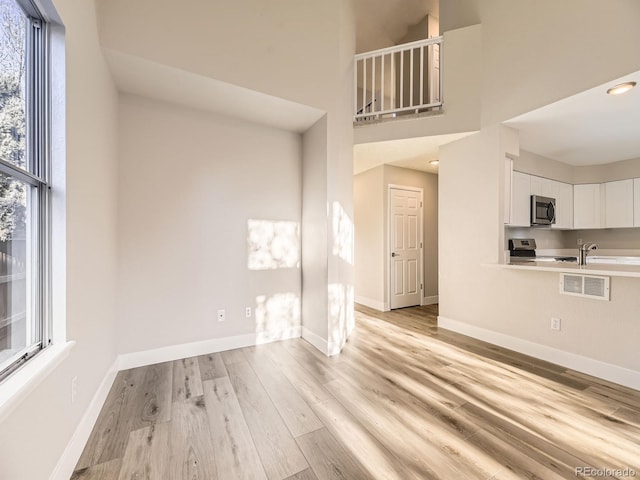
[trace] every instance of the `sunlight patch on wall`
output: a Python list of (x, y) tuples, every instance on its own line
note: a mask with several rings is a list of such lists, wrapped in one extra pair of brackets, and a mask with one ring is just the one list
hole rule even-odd
[(354, 299), (354, 286), (337, 283), (328, 285), (329, 317), (329, 335), (330, 355), (337, 354), (344, 343), (355, 326)]
[(294, 293), (279, 293), (270, 296), (262, 295), (256, 297), (255, 317), (256, 319), (256, 335), (257, 343), (265, 343), (282, 339), (295, 337), (300, 335), (301, 317), (300, 310), (300, 297)]
[(274, 221), (249, 219), (248, 224), (248, 269), (253, 270), (268, 270), (284, 268), (300, 268), (300, 228), (299, 223), (290, 221)]
[(353, 266), (354, 260), (354, 224), (338, 201), (332, 203), (332, 220), (333, 242), (332, 254), (338, 256)]

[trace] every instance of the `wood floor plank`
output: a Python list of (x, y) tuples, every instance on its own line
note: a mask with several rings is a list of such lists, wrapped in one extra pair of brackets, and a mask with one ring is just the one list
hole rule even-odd
[(313, 473), (313, 471), (309, 468), (292, 476), (287, 478), (286, 480), (318, 480), (317, 476)]
[(367, 471), (369, 475), (390, 480), (404, 480), (416, 477), (406, 470), (402, 462), (397, 458), (369, 431), (336, 400), (332, 399), (324, 402), (314, 404), (312, 407), (327, 428), (332, 434), (344, 447)]
[(173, 480), (207, 480), (216, 479), (215, 454), (204, 400), (202, 396), (192, 397), (176, 402), (172, 405), (172, 419), (170, 423), (170, 444), (168, 474), (165, 478), (169, 478)]
[(227, 364), (227, 368), (232, 385), (262, 462), (265, 472), (270, 480), (280, 480), (299, 472), (309, 467), (305, 458), (280, 416), (267, 393), (249, 363), (245, 362)]
[(302, 450), (318, 480), (346, 480), (375, 478), (367, 473), (344, 449), (327, 430), (323, 428), (299, 437), (296, 440)]
[[(360, 386), (349, 383), (343, 380), (336, 380), (327, 384), (327, 388), (331, 391), (339, 402), (362, 424), (380, 440), (382, 444), (407, 466), (413, 478), (448, 478), (487, 479), (496, 469), (492, 466), (488, 470), (473, 464), (471, 460), (463, 455), (464, 447), (464, 439), (447, 433), (438, 435), (434, 429), (424, 431), (424, 425), (416, 421), (402, 406), (397, 407), (384, 400), (384, 394), (373, 397), (360, 390)], [(429, 422), (426, 415), (419, 420)]]
[(291, 433), (295, 437), (323, 428), (323, 424), (285, 376), (270, 359), (263, 350), (257, 349), (246, 355), (251, 365)]
[(153, 480), (163, 480), (168, 478), (169, 466), (171, 459), (170, 430), (172, 426), (168, 423), (159, 423), (131, 432), (123, 460), (119, 477), (112, 477), (121, 480), (134, 480), (138, 479)]
[(640, 428), (640, 410), (633, 409), (625, 407), (619, 407), (616, 411), (612, 413), (612, 416), (623, 420), (639, 428)]
[(227, 376), (227, 372), (220, 353), (212, 353), (210, 354), (197, 356), (201, 378), (204, 381)]
[(202, 383), (198, 360), (195, 357), (177, 360), (173, 362), (173, 402), (180, 400), (187, 400), (193, 397), (198, 397), (203, 395)]
[(74, 471), (70, 480), (113, 480), (117, 479), (121, 468), (122, 459), (116, 459), (109, 461)]
[(220, 354), (225, 365), (229, 365), (235, 363), (245, 362), (247, 360), (242, 349), (235, 349), (221, 352)]
[(307, 370), (281, 346), (282, 341), (269, 345), (265, 345), (265, 350), (272, 360), (285, 375), (303, 398), (310, 405), (332, 399), (334, 398), (324, 387), (320, 381)]
[(335, 380), (335, 376), (327, 365), (328, 359), (317, 356), (310, 350), (306, 348), (307, 341), (301, 339), (293, 339), (286, 342), (282, 342), (282, 346), (293, 356), (297, 359), (299, 363), (323, 384)]
[(215, 459), (217, 474), (217, 478), (223, 479), (248, 480), (259, 480), (267, 478), (262, 465), (241, 408), (230, 381), (227, 376), (203, 382), (206, 409), (215, 452)]
[(570, 477), (575, 472), (565, 465), (559, 465), (550, 458), (531, 450), (527, 453), (520, 450), (511, 442), (498, 435), (484, 430), (480, 430), (466, 441), (478, 449), (478, 453), (498, 459), (502, 466), (491, 478), (498, 478), (516, 480), (524, 478), (536, 478), (548, 480), (559, 480)]
[(138, 404), (138, 411), (131, 425), (131, 431), (136, 430), (152, 424), (166, 422), (171, 419), (172, 392), (173, 376), (173, 367), (172, 362), (165, 362), (144, 367), (144, 376), (143, 381), (136, 393), (136, 397)]
[(137, 402), (136, 391), (144, 381), (145, 371), (144, 367), (119, 372), (113, 384), (82, 454), (76, 466), (77, 470), (106, 462), (114, 459), (123, 457), (131, 427), (134, 421), (133, 413)]

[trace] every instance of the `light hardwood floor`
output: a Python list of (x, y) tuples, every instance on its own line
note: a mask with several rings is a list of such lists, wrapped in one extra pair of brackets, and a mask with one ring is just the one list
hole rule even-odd
[[(384, 314), (358, 305), (357, 327), (341, 355), (329, 359), (300, 339), (196, 357), (119, 372), (72, 478), (97, 480), (164, 479), (173, 480), (220, 479), (318, 480), (330, 479), (541, 479), (576, 478), (575, 468), (632, 469), (640, 479), (640, 396), (639, 392), (437, 328), (437, 306), (408, 308)], [(615, 478), (616, 472), (611, 474), (597, 478)]]

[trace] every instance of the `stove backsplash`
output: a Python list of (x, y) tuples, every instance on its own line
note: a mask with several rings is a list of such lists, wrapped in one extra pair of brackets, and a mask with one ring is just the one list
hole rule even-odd
[(585, 242), (593, 242), (597, 243), (599, 249), (640, 249), (640, 228), (595, 229), (593, 230), (555, 230), (544, 228), (505, 227), (505, 246), (510, 238), (533, 238), (536, 240), (537, 248), (542, 250), (578, 248), (578, 238)]

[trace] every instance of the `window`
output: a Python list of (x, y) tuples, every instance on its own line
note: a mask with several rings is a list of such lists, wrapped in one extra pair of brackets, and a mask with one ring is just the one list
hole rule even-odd
[(47, 345), (49, 336), (46, 303), (48, 261), (48, 199), (49, 195), (47, 159), (46, 108), (47, 97), (45, 60), (46, 56), (46, 27), (37, 11), (28, 0), (0, 0), (0, 381)]

